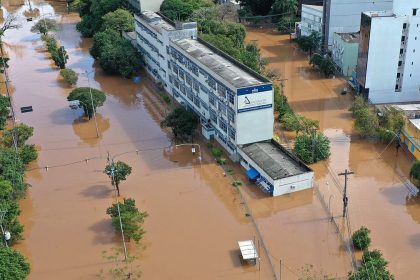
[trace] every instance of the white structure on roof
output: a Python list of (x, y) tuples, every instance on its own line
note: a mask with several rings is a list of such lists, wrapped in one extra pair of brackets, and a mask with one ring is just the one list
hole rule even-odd
[(359, 86), (358, 91), (366, 96), (374, 103), (416, 102), (420, 101), (420, 1), (414, 0), (407, 0), (403, 1), (395, 1), (393, 11), (371, 12), (366, 12), (362, 14), (359, 52), (358, 57), (358, 64), (356, 69), (357, 79)]
[[(230, 154), (232, 158), (239, 160), (241, 156), (247, 156), (241, 150), (242, 145), (250, 145), (257, 142), (270, 141), (273, 135), (274, 116), (273, 105), (273, 86), (271, 82), (197, 37), (197, 27), (196, 23), (175, 24), (154, 13), (145, 11), (135, 16), (137, 39), (137, 47), (143, 55), (145, 67), (154, 79), (162, 84), (168, 93), (179, 102), (196, 113), (201, 119), (203, 135), (207, 138), (215, 138)], [(270, 194), (281, 194), (304, 188), (293, 181), (301, 177), (281, 175), (283, 180), (296, 187), (280, 190), (270, 187), (275, 185), (263, 173), (254, 173), (252, 178), (257, 179), (262, 187), (266, 181)], [(288, 172), (293, 172), (294, 158), (290, 156), (282, 157), (278, 155), (282, 153), (277, 151), (276, 155), (263, 162), (251, 162), (257, 169), (259, 164), (270, 164)], [(314, 173), (308, 168), (302, 167), (300, 161), (296, 168), (302, 173)], [(254, 154), (266, 155), (268, 150), (260, 149)], [(312, 187), (312, 179), (310, 183), (301, 183), (306, 187)]]
[[(358, 32), (360, 29), (360, 25), (361, 13), (368, 11), (380, 11), (392, 9), (393, 0), (324, 0), (324, 18), (323, 41), (323, 46), (324, 50), (330, 49), (333, 43), (333, 33), (341, 33)], [(406, 0), (395, 0), (401, 2)]]
[(238, 241), (238, 243), (241, 253), (243, 260), (254, 260), (258, 259), (258, 255), (257, 250), (253, 241), (254, 240), (246, 240), (244, 241)]
[(318, 32), (322, 35), (323, 13), (323, 6), (319, 6), (303, 4), (302, 7), (301, 22), (299, 23), (300, 35), (303, 36), (308, 36), (314, 31)]

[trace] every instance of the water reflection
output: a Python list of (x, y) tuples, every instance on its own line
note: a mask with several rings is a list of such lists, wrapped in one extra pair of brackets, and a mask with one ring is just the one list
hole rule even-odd
[(97, 113), (96, 116), (98, 127), (100, 137), (97, 137), (96, 132), (95, 122), (94, 117), (90, 120), (82, 116), (74, 120), (72, 125), (74, 133), (81, 139), (83, 143), (87, 144), (92, 147), (96, 146), (100, 141), (105, 131), (107, 131), (110, 127), (110, 122), (109, 118), (104, 118), (101, 114)]
[(406, 198), (406, 208), (411, 217), (416, 223), (420, 224), (420, 195), (414, 195), (416, 196), (411, 195), (407, 195)]

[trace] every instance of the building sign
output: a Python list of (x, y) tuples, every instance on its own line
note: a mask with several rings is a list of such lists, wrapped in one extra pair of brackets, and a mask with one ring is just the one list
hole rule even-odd
[(239, 113), (270, 108), (272, 107), (272, 101), (273, 95), (272, 91), (266, 91), (262, 92), (257, 92), (248, 94), (240, 95), (237, 96), (238, 112)]

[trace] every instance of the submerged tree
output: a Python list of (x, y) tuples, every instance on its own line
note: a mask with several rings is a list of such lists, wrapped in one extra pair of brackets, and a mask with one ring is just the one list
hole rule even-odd
[(27, 278), (30, 272), (30, 266), (25, 257), (15, 250), (11, 248), (5, 247), (0, 246), (0, 274), (2, 279), (9, 280), (22, 280)]
[(71, 92), (67, 98), (68, 101), (73, 101), (77, 100), (80, 101), (80, 105), (83, 109), (86, 117), (91, 119), (95, 110), (99, 107), (103, 106), (106, 99), (105, 93), (99, 90), (91, 88), (85, 87), (81, 87), (75, 89)]
[(117, 190), (118, 196), (120, 195), (120, 191), (119, 186), (121, 182), (121, 181), (125, 181), (127, 177), (131, 174), (132, 170), (132, 167), (125, 163), (120, 161), (117, 161), (119, 162), (108, 164), (105, 168), (104, 173), (108, 175), (111, 178), (113, 186), (115, 184)]
[(309, 164), (315, 163), (321, 160), (327, 159), (330, 155), (330, 141), (325, 135), (320, 132), (310, 134), (306, 133), (298, 135), (296, 139), (295, 146), (294, 150), (296, 154), (300, 159)]
[(50, 31), (54, 31), (58, 30), (58, 26), (57, 22), (53, 19), (47, 18), (42, 18), (32, 27), (30, 31), (36, 33), (46, 34)]
[(175, 138), (181, 138), (187, 136), (191, 136), (199, 124), (199, 120), (195, 114), (191, 111), (181, 106), (174, 109), (161, 123), (161, 127), (171, 127), (172, 131)]
[(110, 29), (118, 31), (121, 36), (123, 31), (128, 32), (130, 32), (134, 30), (134, 18), (130, 12), (126, 10), (122, 9), (117, 9), (116, 11), (110, 12), (105, 15), (102, 17), (103, 21), (102, 25), (104, 29)]

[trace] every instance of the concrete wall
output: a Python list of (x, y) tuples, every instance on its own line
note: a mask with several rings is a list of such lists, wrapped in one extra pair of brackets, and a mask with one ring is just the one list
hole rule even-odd
[[(391, 10), (393, 2), (392, 0), (325, 0), (324, 5), (324, 9), (328, 20), (326, 20), (326, 26), (324, 30), (324, 35), (326, 39), (325, 43), (325, 47), (332, 45), (333, 39), (333, 33), (339, 33), (358, 32), (360, 28), (361, 13), (368, 11), (376, 11)], [(402, 2), (406, 0), (398, 0)]]
[(358, 49), (359, 43), (350, 43), (343, 40), (341, 36), (334, 32), (332, 51), (332, 56), (335, 62), (340, 69), (342, 74), (345, 76), (351, 76), (353, 71), (356, 68), (358, 55)]
[(274, 185), (273, 196), (277, 196), (299, 191), (314, 187), (313, 186), (314, 176), (314, 172), (309, 172), (304, 174), (293, 176), (278, 180), (275, 181)]
[(420, 15), (420, 1), (418, 0), (395, 0), (393, 5), (393, 9), (395, 14), (403, 16), (404, 15), (409, 16), (413, 15), (413, 9), (418, 9), (417, 11), (417, 15)]
[(301, 35), (304, 36), (308, 36), (314, 31), (316, 31), (322, 34), (322, 24), (323, 12), (315, 8), (311, 7), (311, 5), (302, 5), (301, 24), (300, 26), (301, 30)]
[(162, 5), (163, 0), (137, 0), (140, 1), (140, 6), (142, 11), (146, 11), (145, 10), (149, 11), (158, 12), (160, 9), (161, 3)]

